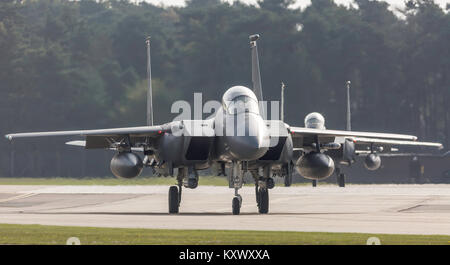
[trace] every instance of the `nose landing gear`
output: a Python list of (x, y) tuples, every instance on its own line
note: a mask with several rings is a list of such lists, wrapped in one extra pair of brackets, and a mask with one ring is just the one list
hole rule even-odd
[(233, 182), (232, 184), (235, 191), (235, 196), (232, 200), (232, 214), (234, 215), (238, 215), (240, 214), (240, 210), (242, 203), (242, 198), (239, 194), (238, 191), (241, 187), (242, 189), (243, 181), (243, 176), (242, 171), (239, 167), (240, 163), (236, 162), (232, 162), (232, 172), (231, 177)]
[(238, 194), (236, 194), (232, 201), (232, 211), (233, 215), (238, 215), (240, 214), (240, 210), (242, 203), (242, 197)]

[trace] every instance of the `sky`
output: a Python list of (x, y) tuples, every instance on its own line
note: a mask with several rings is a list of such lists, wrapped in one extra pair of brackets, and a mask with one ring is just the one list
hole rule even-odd
[[(166, 6), (172, 5), (181, 6), (184, 4), (185, 0), (143, 0), (154, 4), (158, 4), (162, 3)], [(400, 7), (400, 8), (404, 7), (404, 0), (383, 0), (388, 3), (393, 7)], [(299, 6), (303, 8), (307, 6), (311, 3), (311, 0), (299, 0), (295, 1), (297, 2), (294, 6), (294, 7), (298, 7)], [(450, 2), (450, 0), (435, 0), (436, 4), (437, 2), (441, 7), (445, 9), (446, 4)], [(335, 0), (335, 3), (348, 5), (354, 1), (351, 0)], [(250, 4), (254, 4), (258, 1), (256, 0), (241, 0), (241, 3), (242, 2)], [(233, 2), (233, 0), (223, 0), (229, 2)], [(137, 0), (138, 3), (142, 0)]]

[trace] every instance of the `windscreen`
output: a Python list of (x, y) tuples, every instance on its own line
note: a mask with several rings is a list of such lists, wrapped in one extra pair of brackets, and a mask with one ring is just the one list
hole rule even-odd
[(254, 99), (248, 96), (244, 95), (237, 97), (230, 102), (229, 103), (226, 107), (227, 111), (228, 114), (232, 114), (249, 113), (254, 113), (259, 114), (259, 111), (258, 102)]

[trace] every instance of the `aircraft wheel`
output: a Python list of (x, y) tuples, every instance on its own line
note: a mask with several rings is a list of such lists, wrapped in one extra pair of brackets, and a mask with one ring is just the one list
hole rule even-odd
[(274, 179), (272, 178), (267, 178), (266, 183), (268, 189), (270, 189), (274, 188), (275, 184)]
[(189, 178), (187, 181), (187, 185), (190, 189), (194, 189), (198, 187), (198, 180), (195, 178)]
[(269, 196), (268, 189), (264, 188), (260, 188), (259, 193), (259, 213), (263, 214), (267, 214), (269, 209)]
[(312, 186), (315, 187), (317, 186), (317, 180), (312, 180)]
[(345, 187), (345, 175), (341, 173), (340, 175), (339, 173), (338, 179), (338, 183), (339, 187)]
[(241, 202), (238, 197), (234, 197), (232, 201), (232, 211), (233, 215), (238, 215), (240, 214), (240, 210)]
[(293, 164), (291, 161), (287, 166), (287, 171), (285, 176), (284, 177), (284, 181), (285, 187), (288, 187), (292, 185), (292, 178)]
[(257, 184), (255, 184), (255, 193), (256, 197), (255, 195), (256, 199), (256, 202), (259, 208), (259, 188)]
[(292, 182), (292, 175), (288, 175), (284, 176), (284, 181), (285, 187), (287, 187), (291, 186)]
[(173, 214), (174, 213), (178, 213), (179, 211), (179, 200), (178, 187), (176, 186), (171, 186), (169, 189), (169, 200), (168, 198), (169, 206), (169, 213)]

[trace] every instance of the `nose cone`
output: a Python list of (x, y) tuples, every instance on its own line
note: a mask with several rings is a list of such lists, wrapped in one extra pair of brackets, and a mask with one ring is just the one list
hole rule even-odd
[(245, 123), (237, 124), (234, 136), (228, 137), (228, 145), (230, 149), (230, 152), (236, 160), (245, 161), (255, 160), (260, 158), (267, 152), (269, 144), (269, 136), (268, 131), (264, 122), (259, 115), (246, 114)]
[(267, 152), (268, 148), (263, 146), (261, 137), (255, 136), (237, 136), (230, 139), (229, 145), (231, 153), (235, 159), (243, 161), (247, 161), (259, 159), (261, 157)]

